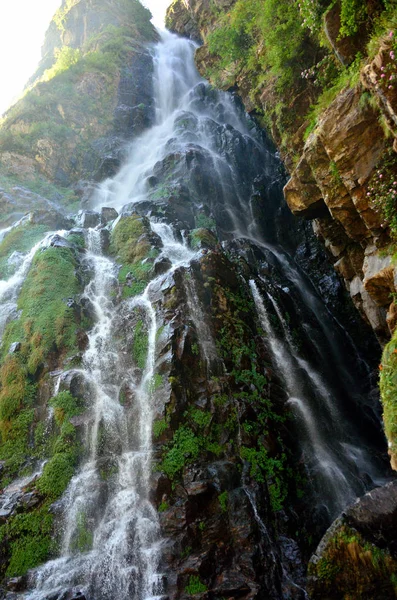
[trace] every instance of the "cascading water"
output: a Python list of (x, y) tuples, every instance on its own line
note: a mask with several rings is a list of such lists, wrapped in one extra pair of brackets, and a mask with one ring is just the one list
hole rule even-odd
[[(0, 340), (8, 321), (15, 317), (17, 306), (17, 302), (19, 291), (32, 263), (32, 261), (36, 253), (40, 248), (44, 248), (48, 246), (55, 235), (62, 235), (64, 231), (59, 231), (55, 233), (49, 233), (39, 242), (33, 247), (27, 255), (21, 258), (20, 264), (15, 273), (7, 280), (0, 281)], [(13, 228), (10, 226), (9, 230)]]
[[(162, 594), (161, 554), (162, 542), (158, 516), (148, 497), (152, 457), (152, 382), (155, 372), (157, 319), (155, 299), (165, 280), (180, 268), (187, 268), (198, 254), (183, 241), (182, 230), (194, 228), (198, 214), (205, 227), (214, 227), (202, 209), (203, 203), (211, 208), (219, 237), (224, 240), (247, 239), (270, 253), (292, 288), (301, 277), (283, 251), (264, 239), (256, 219), (255, 191), (263, 188), (265, 179), (269, 189), (279, 181), (278, 159), (262, 145), (260, 135), (250, 131), (250, 124), (228, 95), (213, 91), (199, 76), (194, 65), (194, 44), (165, 32), (154, 51), (155, 124), (130, 145), (128, 158), (118, 174), (100, 185), (95, 198), (95, 207), (114, 207), (124, 215), (134, 212), (148, 216), (153, 233), (161, 240), (160, 253), (156, 260), (167, 264), (166, 272), (154, 278), (141, 295), (117, 303), (113, 297), (117, 272), (115, 264), (101, 253), (100, 231), (89, 229), (86, 262), (94, 276), (85, 289), (85, 298), (92, 307), (95, 318), (80, 372), (87, 384), (88, 417), (84, 458), (64, 497), (62, 556), (34, 571), (31, 576), (32, 591), (25, 596), (31, 600), (60, 599), (66, 588), (94, 600), (129, 599), (143, 600)], [(324, 484), (327, 494), (321, 499), (332, 516), (365, 487), (359, 473), (350, 466), (361, 454), (348, 430), (340, 426), (338, 410), (321, 374), (299, 355), (282, 317), (282, 310), (272, 296), (265, 306), (256, 281), (250, 281), (252, 295), (273, 356), (274, 365), (282, 374), (291, 407), (304, 431), (302, 446), (306, 461), (320, 489)], [(122, 360), (115, 330), (125, 315), (135, 310), (144, 315), (148, 333), (148, 349), (144, 367), (139, 377)], [(190, 316), (198, 332), (200, 350), (209, 374), (214, 366), (222, 375), (224, 368), (200, 304), (196, 282), (186, 285), (186, 295)], [(128, 385), (133, 400), (131, 408), (120, 403), (120, 392), (123, 384)], [(246, 492), (260, 528), (267, 532), (256, 507), (254, 495), (247, 488)], [(16, 275), (15, 291), (27, 271), (34, 249)], [(284, 342), (273, 328), (269, 309), (284, 329)], [(103, 465), (112, 466), (112, 475), (105, 482), (101, 474)], [(340, 344), (333, 336), (327, 349), (336, 355)], [(308, 388), (318, 404), (315, 410), (307, 400)], [(315, 311), (320, 299), (312, 297), (310, 310)], [(318, 343), (313, 351), (318, 355), (324, 347)], [(175, 176), (182, 184), (170, 179), (171, 165)], [(308, 328), (313, 327), (313, 320), (308, 319)], [(186, 207), (186, 194), (192, 206)], [(343, 463), (349, 455), (349, 468)], [(86, 533), (81, 543), (81, 530)]]

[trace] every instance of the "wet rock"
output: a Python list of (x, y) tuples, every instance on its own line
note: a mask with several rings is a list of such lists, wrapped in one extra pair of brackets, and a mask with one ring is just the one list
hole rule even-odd
[(70, 370), (63, 373), (60, 380), (59, 387), (59, 391), (69, 391), (74, 397), (82, 399), (87, 399), (90, 393), (90, 389), (89, 384), (81, 371), (74, 370)]
[(154, 271), (156, 275), (160, 275), (165, 273), (168, 272), (172, 265), (171, 261), (168, 258), (164, 257), (154, 262)]
[(391, 600), (395, 598), (395, 590), (390, 576), (397, 568), (396, 552), (397, 526), (397, 481), (380, 488), (375, 489), (356, 501), (332, 525), (326, 533), (309, 563), (308, 591), (312, 600), (338, 600), (346, 595), (359, 600)]
[(114, 208), (110, 207), (102, 207), (101, 210), (100, 217), (101, 223), (102, 225), (106, 225), (110, 222), (114, 220), (118, 217), (118, 213), (117, 212)]
[(21, 577), (16, 577), (10, 578), (6, 580), (6, 586), (7, 590), (14, 592), (22, 591), (26, 589), (27, 581), (27, 577), (25, 576), (19, 576)]
[(64, 238), (59, 235), (55, 235), (51, 237), (50, 246), (57, 248), (73, 248), (73, 245)]
[(151, 480), (151, 489), (150, 491), (151, 497), (155, 503), (159, 504), (162, 500), (165, 495), (169, 495), (172, 490), (172, 485), (170, 480), (162, 473), (155, 473)]
[(100, 222), (101, 218), (100, 214), (94, 211), (88, 210), (80, 210), (76, 218), (76, 222), (80, 227), (87, 228), (95, 228)]
[(100, 241), (102, 252), (106, 254), (109, 250), (110, 244), (110, 233), (108, 229), (101, 229), (100, 234)]
[(40, 498), (38, 492), (34, 491), (23, 494), (20, 500), (21, 508), (21, 510), (29, 509), (34, 507), (35, 506), (40, 503)]
[(21, 342), (15, 342), (11, 344), (9, 350), (9, 354), (13, 354), (19, 352), (21, 348)]
[(382, 487), (376, 488), (366, 494), (344, 512), (344, 519), (348, 525), (355, 528), (365, 537), (381, 547), (386, 547), (395, 553), (397, 550), (397, 481), (394, 481)]

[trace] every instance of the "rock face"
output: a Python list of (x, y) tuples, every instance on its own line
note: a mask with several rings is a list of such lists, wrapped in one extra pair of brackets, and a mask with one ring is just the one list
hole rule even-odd
[[(234, 95), (224, 95), (197, 77), (193, 70), (192, 44), (168, 37), (151, 53), (140, 42), (154, 38), (146, 12), (141, 13), (142, 36), (132, 40), (130, 29), (115, 32), (122, 6), (141, 10), (134, 1), (64, 3), (46, 46), (47, 58), (58, 38), (69, 45), (70, 68), (33, 88), (37, 93), (77, 75), (77, 89), (83, 98), (101, 96), (99, 77), (109, 93), (112, 125), (89, 132), (89, 145), (99, 158), (66, 134), (69, 160), (48, 136), (35, 146), (34, 157), (25, 149), (27, 116), (8, 115), (4, 131), (19, 132), (17, 147), (4, 152), (11, 167), (14, 160), (33, 178), (38, 165), (49, 178), (73, 186), (85, 202), (66, 217), (52, 201), (11, 186), (0, 252), (0, 268), (6, 281), (0, 323), (3, 345), (0, 351), (0, 475), (1, 479), (0, 574), (11, 600), (33, 592), (48, 600), (130, 598), (141, 595), (186, 600), (192, 597), (288, 600), (305, 599), (305, 567), (315, 546), (341, 508), (371, 488), (379, 477), (389, 475), (373, 377), (379, 347), (370, 328), (361, 321), (310, 226), (290, 213), (281, 193), (286, 177), (274, 146)], [(360, 204), (360, 191), (371, 167), (371, 154), (363, 147), (373, 115), (371, 108), (360, 113), (355, 91), (342, 96), (354, 113), (361, 142), (354, 147), (359, 164), (348, 160), (349, 146), (331, 117), (325, 118), (321, 135), (315, 133), (300, 168), (316, 199), (304, 207), (298, 196), (296, 213), (315, 219), (318, 230), (326, 232), (341, 271), (356, 289), (357, 303), (375, 305), (381, 336), (384, 303), (394, 282), (390, 260), (371, 241), (379, 233), (370, 208)], [(384, 523), (391, 522), (395, 510), (374, 491), (377, 513), (367, 498), (348, 524), (380, 544), (389, 544)], [(216, 17), (208, 2), (173, 3), (174, 14), (187, 15), (186, 32), (203, 16), (196, 30), (215, 27)], [(122, 36), (128, 66), (116, 63), (117, 86), (104, 59)], [(120, 143), (125, 137), (134, 141), (127, 162), (117, 175), (96, 188), (95, 179), (112, 175), (120, 159)], [(158, 75), (156, 105), (150, 83), (138, 92), (154, 56), (165, 72)], [(25, 195), (31, 216), (16, 223), (12, 216), (13, 199)], [(388, 593), (392, 561), (384, 554), (381, 572)], [(72, 105), (56, 108), (62, 120), (77, 119)], [(98, 53), (75, 54), (83, 42), (98, 45)], [(154, 103), (162, 120), (150, 129)], [(234, 3), (218, 0), (215, 9), (230, 9)], [(325, 165), (330, 152), (335, 167), (330, 176)], [(354, 209), (362, 215), (357, 225), (348, 213)], [(185, 83), (180, 91), (169, 84), (174, 80)]]
[[(387, 343), (396, 326), (396, 282), (394, 262), (391, 258), (396, 231), (395, 187), (397, 183), (396, 134), (396, 103), (395, 32), (388, 30), (373, 43), (371, 59), (366, 59), (366, 64), (354, 67), (354, 57), (357, 50), (364, 54), (366, 41), (372, 34), (371, 19), (385, 9), (379, 2), (364, 2), (349, 26), (343, 20), (345, 16), (340, 2), (318, 7), (324, 18), (317, 22), (315, 12), (296, 11), (295, 17), (305, 31), (298, 42), (299, 56), (295, 62), (307, 67), (289, 75), (288, 86), (279, 84), (283, 74), (274, 52), (266, 46), (266, 37), (271, 36), (271, 30), (250, 29), (251, 37), (245, 39), (252, 52), (246, 55), (236, 33), (245, 31), (239, 19), (245, 9), (243, 3), (237, 0), (227, 11), (218, 8), (218, 24), (220, 29), (214, 38), (214, 15), (209, 2), (201, 2), (197, 15), (189, 3), (176, 1), (169, 13), (169, 24), (177, 31), (188, 33), (185, 23), (192, 29), (192, 19), (200, 31), (205, 44), (196, 52), (196, 62), (200, 71), (218, 85), (236, 90), (241, 97), (247, 110), (257, 115), (266, 114), (266, 124), (280, 150), (291, 176), (284, 189), (285, 198), (293, 213), (311, 221), (315, 235), (322, 241), (328, 255), (357, 309), (376, 334), (382, 346)], [(393, 340), (385, 352), (381, 367), (387, 364), (387, 373), (382, 371), (385, 425), (394, 466), (396, 432), (392, 424), (395, 406), (390, 390), (394, 389), (393, 374), (390, 358), (396, 344)], [(339, 67), (346, 74), (356, 70), (353, 80), (343, 89), (336, 78), (327, 84), (324, 66), (336, 61), (351, 67)], [(322, 28), (334, 51), (318, 60), (322, 50), (315, 47), (316, 33)], [(276, 29), (280, 20), (284, 28), (290, 27), (289, 12), (292, 8), (286, 5), (280, 12), (278, 21), (267, 14), (264, 19)], [(324, 92), (315, 120), (308, 106), (315, 103), (321, 88)], [(283, 50), (275, 36), (272, 41), (280, 54)], [(259, 80), (257, 71), (267, 66)], [(222, 35), (229, 38), (229, 46), (225, 45)], [(332, 93), (332, 84), (341, 91)]]
[(146, 44), (157, 39), (157, 35), (149, 20), (151, 14), (135, 0), (127, 2), (120, 1), (84, 0), (69, 3), (65, 0), (51, 23), (43, 49), (43, 59), (26, 95), (7, 112), (0, 133), (0, 169), (11, 187), (17, 182), (37, 191), (44, 190), (55, 200), (57, 194), (64, 196), (68, 185), (69, 204), (88, 187), (88, 179), (96, 181), (114, 173), (120, 164), (125, 140), (141, 133), (153, 116), (151, 81), (152, 62)]
[(339, 599), (348, 595), (359, 600), (369, 598), (386, 600), (395, 598), (396, 586), (393, 575), (389, 578), (384, 577), (385, 572), (391, 574), (396, 572), (396, 532), (397, 492), (396, 481), (366, 494), (350, 507), (336, 520), (319, 545), (309, 564), (308, 590), (311, 598), (325, 600)]
[(302, 157), (284, 190), (287, 202), (294, 214), (315, 220), (315, 230), (322, 238), (331, 255), (338, 273), (342, 276), (355, 304), (383, 342), (387, 341), (389, 334), (386, 319), (386, 312), (392, 304), (391, 299), (394, 292), (393, 271), (389, 258), (380, 259), (381, 249), (389, 245), (389, 238), (385, 229), (384, 219), (374, 205), (368, 192), (368, 182), (387, 144), (378, 122), (378, 114), (369, 106), (364, 108), (360, 105), (361, 91), (348, 89), (341, 93), (321, 117), (316, 130), (307, 140)]

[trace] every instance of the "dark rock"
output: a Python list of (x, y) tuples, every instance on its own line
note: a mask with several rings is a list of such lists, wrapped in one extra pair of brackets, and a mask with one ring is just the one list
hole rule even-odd
[(164, 495), (169, 495), (172, 490), (172, 485), (170, 480), (162, 473), (155, 473), (151, 480), (151, 488), (150, 493), (152, 501), (158, 504), (162, 501)]
[(110, 222), (114, 220), (118, 217), (118, 213), (117, 212), (114, 208), (110, 207), (103, 207), (102, 206), (100, 215), (101, 223), (102, 225), (106, 225)]
[(86, 210), (81, 210), (78, 214), (76, 220), (77, 224), (81, 227), (86, 228), (95, 228), (99, 224), (101, 219), (100, 214), (94, 211)]
[(87, 399), (90, 394), (90, 388), (89, 384), (81, 371), (74, 370), (70, 370), (62, 373), (59, 388), (60, 391), (68, 391), (77, 398), (83, 399)]
[(38, 494), (36, 491), (35, 491), (24, 493), (20, 500), (22, 510), (29, 509), (35, 506), (40, 502), (40, 497), (39, 499)]
[(21, 348), (21, 343), (19, 342), (15, 342), (11, 344), (9, 350), (9, 354), (13, 354), (19, 352)]
[(154, 271), (156, 275), (157, 276), (165, 273), (170, 269), (172, 265), (171, 261), (167, 258), (163, 257), (158, 260), (154, 263)]
[(7, 590), (14, 592), (22, 591), (26, 589), (27, 581), (27, 577), (25, 576), (22, 576), (18, 577), (14, 577), (7, 580), (6, 581), (6, 586)]
[(344, 519), (348, 525), (355, 528), (364, 536), (381, 547), (387, 547), (397, 552), (397, 481), (393, 481), (385, 486), (372, 490), (359, 499), (344, 512)]
[(100, 241), (102, 252), (106, 254), (108, 252), (110, 244), (110, 233), (108, 229), (101, 229), (100, 234)]
[(58, 248), (73, 248), (73, 244), (70, 243), (64, 238), (59, 235), (55, 235), (51, 237), (50, 246)]

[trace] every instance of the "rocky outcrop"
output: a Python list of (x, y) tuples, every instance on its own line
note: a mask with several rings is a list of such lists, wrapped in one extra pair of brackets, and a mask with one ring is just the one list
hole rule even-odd
[(64, 196), (68, 185), (69, 202), (84, 197), (89, 187), (88, 180), (95, 181), (114, 173), (120, 163), (126, 139), (139, 134), (150, 124), (153, 114), (151, 80), (152, 61), (146, 42), (157, 40), (157, 34), (150, 22), (150, 12), (134, 0), (130, 2), (93, 0), (80, 0), (76, 2), (64, 2), (52, 21), (43, 49), (43, 62), (25, 96), (6, 113), (0, 132), (0, 171), (11, 187), (17, 182), (35, 191), (50, 189), (55, 183), (55, 189), (49, 192), (50, 197)]
[(217, 20), (219, 11), (225, 11), (231, 8), (235, 4), (236, 0), (214, 0), (212, 3), (207, 0), (174, 0), (167, 9), (166, 22), (166, 26), (169, 30), (174, 31), (184, 36), (195, 40), (201, 42), (207, 37), (208, 33), (214, 29), (217, 25)]
[(392, 295), (395, 291), (393, 280), (393, 268), (390, 263), (390, 257), (380, 258), (390, 243), (385, 222), (368, 191), (368, 183), (385, 149), (387, 143), (378, 122), (378, 112), (368, 105), (362, 106), (362, 91), (348, 89), (341, 93), (320, 118), (315, 132), (310, 135), (305, 145), (302, 157), (284, 189), (286, 200), (294, 214), (315, 219), (315, 231), (324, 241), (331, 255), (336, 270), (342, 276), (356, 306), (377, 333), (381, 341), (387, 341), (389, 333), (386, 321), (386, 312), (392, 304)]
[(313, 600), (337, 600), (348, 595), (358, 600), (370, 598), (377, 600), (392, 600), (396, 593), (396, 584), (393, 574), (397, 569), (396, 547), (397, 485), (393, 482), (382, 488), (378, 488), (367, 494), (350, 507), (336, 520), (319, 545), (309, 564), (308, 592)]
[[(303, 84), (294, 78), (294, 99), (284, 97), (276, 91), (276, 80), (267, 79), (262, 88), (253, 88), (257, 72), (249, 72), (241, 59), (231, 60), (224, 67), (225, 57), (221, 60), (209, 52), (207, 40), (212, 30), (214, 15), (209, 2), (193, 3), (178, 1), (168, 11), (168, 22), (176, 31), (189, 34), (183, 23), (188, 17), (198, 28), (205, 43), (197, 52), (196, 61), (201, 72), (213, 78), (218, 84), (237, 89), (248, 111), (256, 112), (265, 111), (268, 115), (267, 124), (291, 171), (291, 178), (285, 188), (285, 197), (294, 214), (313, 220), (314, 230), (323, 242), (338, 273), (342, 277), (355, 305), (377, 334), (380, 341), (385, 344), (390, 335), (389, 325), (394, 326), (392, 295), (395, 291), (391, 281), (385, 285), (382, 273), (376, 274), (374, 270), (378, 254), (387, 252), (390, 241), (387, 222), (380, 206), (381, 202), (370, 189), (377, 170), (391, 145), (380, 124), (380, 114), (394, 134), (397, 121), (394, 109), (395, 101), (393, 35), (383, 39), (377, 57), (361, 71), (361, 84), (343, 89), (319, 116), (314, 130), (303, 144), (304, 118), (310, 103), (315, 101), (316, 90), (311, 84), (321, 63), (302, 72), (302, 78), (307, 80), (305, 92), (296, 92)], [(360, 28), (360, 34), (340, 35), (341, 22), (341, 3), (336, 3), (325, 12), (324, 29), (338, 58), (345, 64), (351, 63), (357, 51), (363, 51), (370, 31)], [(277, 116), (271, 111), (277, 102), (279, 116), (283, 102), (295, 116), (294, 123), (285, 123), (281, 137), (277, 129)], [(366, 9), (373, 17), (382, 8), (375, 3), (368, 3)], [(292, 148), (300, 156), (294, 169), (289, 154)], [(370, 261), (372, 265), (370, 276), (363, 275)], [(257, 39), (257, 53), (266, 52)], [(218, 6), (218, 14), (225, 14), (227, 9)], [(307, 53), (309, 40), (301, 44)], [(288, 139), (288, 150), (280, 137)], [(394, 165), (390, 171), (397, 172)], [(381, 289), (377, 290), (378, 281)]]

